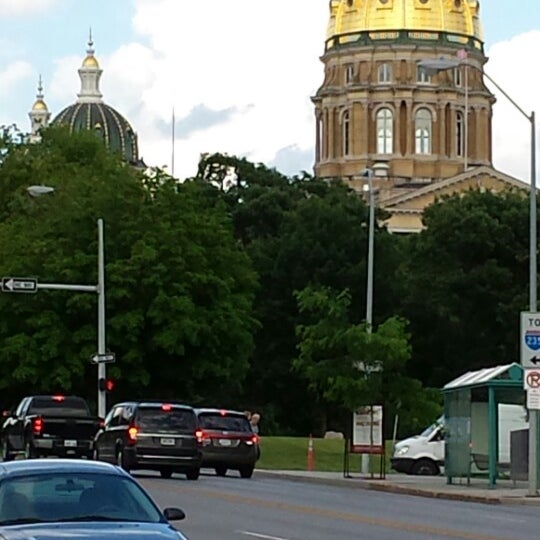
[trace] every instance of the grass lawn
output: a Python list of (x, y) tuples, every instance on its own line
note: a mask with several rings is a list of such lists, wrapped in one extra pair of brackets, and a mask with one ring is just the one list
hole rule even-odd
[[(261, 457), (257, 464), (257, 468), (273, 470), (307, 470), (308, 438), (296, 437), (272, 437), (262, 436), (260, 441)], [(344, 468), (344, 440), (313, 438), (314, 470), (329, 472), (342, 472)], [(361, 471), (361, 456), (357, 454), (350, 454), (349, 472), (353, 473)], [(378, 474), (380, 466), (380, 456), (371, 456), (371, 470)], [(389, 462), (391, 447), (391, 443), (387, 443), (386, 471), (389, 472)]]

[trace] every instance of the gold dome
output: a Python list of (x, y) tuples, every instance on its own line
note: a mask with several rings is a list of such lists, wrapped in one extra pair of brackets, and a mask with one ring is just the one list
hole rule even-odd
[(33, 111), (36, 111), (47, 110), (47, 107), (45, 103), (42, 99), (37, 99), (32, 108)]
[(327, 33), (327, 39), (344, 34), (366, 31), (377, 31), (404, 30), (427, 31), (469, 36), (482, 40), (482, 32), (479, 17), (479, 0), (330, 0), (330, 17)]
[(97, 60), (94, 56), (89, 54), (84, 60), (82, 64), (82, 67), (89, 68), (99, 68), (99, 64)]

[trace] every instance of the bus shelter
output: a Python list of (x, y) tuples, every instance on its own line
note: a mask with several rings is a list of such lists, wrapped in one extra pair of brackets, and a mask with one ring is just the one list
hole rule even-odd
[(465, 373), (443, 387), (445, 426), (445, 474), (450, 485), (457, 478), (467, 478), (468, 483), (473, 472), (487, 472), (489, 477), (489, 487), (495, 487), (496, 480), (501, 473), (510, 471), (510, 436), (512, 431), (522, 429), (527, 426), (527, 414), (525, 406), (526, 395), (523, 386), (523, 369), (520, 364), (512, 363)]

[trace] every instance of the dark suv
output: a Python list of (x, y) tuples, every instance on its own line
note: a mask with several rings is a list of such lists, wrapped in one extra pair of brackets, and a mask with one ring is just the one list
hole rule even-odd
[(250, 478), (253, 473), (255, 464), (259, 457), (259, 437), (253, 432), (250, 424), (245, 414), (241, 412), (221, 409), (200, 408), (196, 410), (199, 427), (198, 435), (202, 446), (202, 467), (214, 468), (217, 475), (225, 476), (228, 469), (238, 470), (242, 478)]
[(201, 451), (197, 436), (197, 418), (193, 408), (183, 404), (152, 402), (125, 402), (114, 405), (105, 418), (104, 426), (96, 435), (94, 449), (94, 459), (117, 464), (127, 471), (138, 469), (158, 470), (163, 478), (170, 478), (173, 472), (184, 473), (190, 481), (198, 479), (201, 463)]

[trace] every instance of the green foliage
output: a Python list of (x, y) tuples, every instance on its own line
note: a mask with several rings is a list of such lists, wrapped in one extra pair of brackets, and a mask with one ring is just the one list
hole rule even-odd
[(488, 192), (472, 191), (466, 194), (445, 199), (426, 209), (424, 216), (426, 230), (410, 239), (409, 255), (404, 260), (401, 278), (405, 286), (401, 313), (410, 320), (414, 358), (412, 363), (413, 375), (422, 379), (427, 385), (439, 387), (466, 371), (515, 361), (519, 354), (519, 312), (527, 308), (528, 276), (528, 200), (520, 193), (495, 194)]
[[(180, 186), (159, 170), (146, 175), (124, 164), (90, 133), (69, 134), (65, 129), (55, 128), (44, 131), (42, 145), (11, 145), (0, 168), (0, 203), (4, 213), (0, 225), (0, 266), (3, 276), (33, 276), (41, 283), (90, 284), (97, 283), (97, 245), (96, 218), (103, 217), (105, 224), (107, 343), (119, 361), (108, 369), (118, 381), (114, 397), (174, 397), (188, 401), (211, 400), (226, 406), (231, 395), (240, 390), (248, 369), (256, 322), (252, 316), (252, 305), (257, 280), (245, 251), (234, 239), (231, 219), (224, 205), (209, 205), (203, 186), (192, 182)], [(0, 303), (4, 316), (0, 318), (0, 383), (5, 399), (16, 401), (31, 383), (34, 392), (73, 391), (94, 398), (96, 370), (87, 360), (96, 351), (97, 305), (95, 294), (42, 290), (36, 295), (1, 294)], [(54, 194), (32, 199), (25, 190), (31, 183), (54, 186)]]

